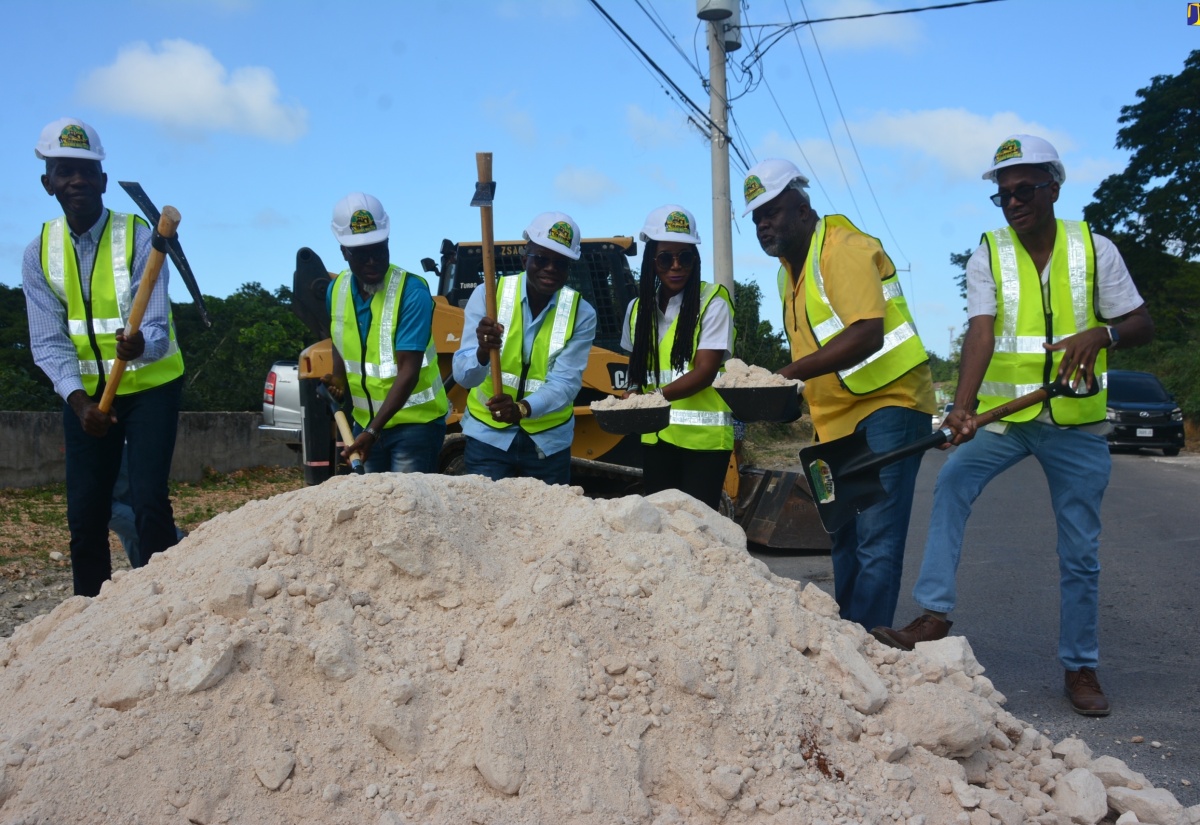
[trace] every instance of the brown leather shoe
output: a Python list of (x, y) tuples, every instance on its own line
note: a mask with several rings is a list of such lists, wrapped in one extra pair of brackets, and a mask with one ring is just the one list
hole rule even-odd
[(1065, 690), (1075, 712), (1087, 716), (1107, 716), (1111, 712), (1110, 704), (1103, 692), (1094, 670), (1090, 668), (1083, 668), (1077, 671), (1065, 671)]
[(946, 637), (953, 623), (928, 614), (923, 614), (904, 628), (897, 630), (886, 627), (876, 627), (871, 632), (874, 637), (883, 644), (899, 649), (911, 651), (917, 643), (939, 640)]

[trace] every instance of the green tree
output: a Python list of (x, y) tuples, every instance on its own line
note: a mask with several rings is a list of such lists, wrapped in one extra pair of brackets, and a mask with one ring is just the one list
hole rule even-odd
[(210, 329), (204, 329), (193, 306), (176, 304), (173, 308), (178, 336), (185, 358), (185, 383), (183, 410), (250, 411), (261, 409), (263, 382), (271, 364), (279, 359), (295, 359), (312, 337), (291, 310), (291, 291), (282, 287), (271, 293), (255, 282), (245, 284), (227, 299), (205, 297), (214, 323)]
[(20, 287), (9, 287), (0, 283), (0, 411), (41, 411), (59, 409), (61, 402), (47, 377), (34, 363), (29, 344), (29, 331), (24, 292)]
[(949, 257), (951, 265), (960, 270), (955, 277), (955, 282), (960, 296), (964, 302), (963, 309), (964, 313), (968, 310), (966, 305), (967, 295), (966, 272), (968, 262), (975, 250), (969, 249), (961, 253), (951, 253)]
[(1105, 179), (1095, 193), (1096, 201), (1085, 209), (1085, 218), (1104, 234), (1123, 234), (1147, 249), (1170, 252), (1188, 260), (1200, 255), (1200, 205), (1194, 195), (1200, 190), (1200, 50), (1193, 51), (1184, 62), (1184, 69), (1177, 75), (1160, 75), (1152, 78), (1150, 86), (1137, 90), (1138, 103), (1122, 107), (1118, 122), (1125, 125), (1117, 132), (1116, 147), (1133, 152), (1126, 170)]
[(734, 355), (749, 364), (755, 365), (774, 371), (791, 362), (790, 349), (783, 333), (774, 331), (770, 322), (760, 319), (762, 293), (757, 283), (735, 282), (734, 319), (736, 335)]

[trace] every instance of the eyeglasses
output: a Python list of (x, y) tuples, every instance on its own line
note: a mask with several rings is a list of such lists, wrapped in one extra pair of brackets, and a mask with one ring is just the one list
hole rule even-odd
[(538, 254), (531, 254), (527, 256), (527, 264), (539, 270), (548, 269), (553, 269), (558, 272), (568, 272), (570, 265), (570, 261), (564, 258), (546, 256)]
[(674, 253), (665, 251), (657, 254), (655, 258), (656, 267), (660, 270), (666, 271), (671, 269), (673, 265), (677, 265), (683, 269), (690, 269), (696, 260), (694, 251), (687, 249)]
[(1049, 186), (1054, 181), (1047, 181), (1034, 185), (1021, 185), (1011, 192), (1000, 191), (990, 196), (990, 199), (996, 207), (1001, 207), (1006, 206), (1012, 199), (1016, 199), (1018, 203), (1027, 203), (1032, 200), (1037, 190), (1039, 190)]
[(366, 262), (373, 259), (379, 261), (386, 259), (389, 254), (388, 243), (386, 241), (362, 246), (346, 247), (349, 256), (359, 262)]

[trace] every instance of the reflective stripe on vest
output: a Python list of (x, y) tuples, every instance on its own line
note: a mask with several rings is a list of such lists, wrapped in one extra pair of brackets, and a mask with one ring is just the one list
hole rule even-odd
[[(65, 216), (42, 225), (41, 263), (48, 286), (67, 309), (66, 327), (77, 352), (77, 365), (85, 391), (91, 396), (98, 390), (101, 375), (110, 374), (116, 361), (116, 331), (126, 327), (133, 302), (131, 267), (134, 255), (136, 216), (110, 211), (96, 251), (88, 299), (83, 296), (81, 275)], [(168, 302), (168, 345), (163, 356), (155, 360), (140, 358), (127, 362), (117, 395), (128, 395), (164, 384), (183, 375), (183, 363)], [(89, 307), (93, 316), (90, 326), (87, 317)], [(92, 347), (93, 337), (99, 352)]]
[[(732, 413), (713, 387), (709, 386), (689, 397), (672, 401), (668, 427), (656, 433), (642, 434), (642, 443), (653, 444), (661, 440), (686, 449), (701, 450), (729, 450), (733, 448)], [(692, 354), (683, 370), (674, 370), (670, 364), (679, 317), (674, 318), (657, 347), (659, 362), (657, 371), (647, 373), (645, 391), (652, 392), (676, 380), (694, 368), (693, 361), (698, 344), (703, 318), (713, 300), (720, 299), (729, 304), (732, 315), (732, 303), (724, 286), (702, 282), (699, 314), (693, 336)], [(630, 337), (634, 338), (640, 299), (636, 299), (633, 310), (630, 314)], [(656, 311), (650, 333), (658, 340), (658, 315)], [(723, 364), (718, 372), (725, 372)]]
[[(580, 297), (579, 292), (565, 285), (559, 290), (555, 303), (542, 311), (550, 314), (543, 320), (534, 341), (527, 370), (524, 360), (523, 345), (523, 313), (521, 305), (521, 291), (525, 282), (525, 273), (501, 278), (498, 285), (497, 318), (505, 326), (500, 346), (501, 378), (504, 393), (517, 400), (530, 396), (542, 387), (556, 359), (573, 333)], [(498, 430), (512, 425), (494, 420), (485, 404), (495, 395), (490, 373), (483, 383), (468, 395), (468, 411), (477, 419)], [(528, 433), (538, 433), (566, 423), (573, 418), (573, 405), (567, 404), (561, 409), (548, 412), (540, 417), (521, 419), (519, 426)], [(525, 372), (524, 390), (519, 397), (522, 371)]]
[[(994, 326), (995, 348), (979, 390), (980, 413), (1040, 388), (1056, 374), (1063, 353), (1045, 351), (1043, 343), (1057, 343), (1074, 334), (1101, 325), (1094, 311), (1095, 279), (1095, 259), (1090, 230), (1085, 223), (1059, 220), (1048, 276), (1049, 314), (1044, 301), (1041, 276), (1016, 234), (1008, 226), (982, 235), (990, 250), (991, 268), (997, 291), (997, 308)], [(1107, 378), (1105, 349), (1096, 355), (1095, 374), (1102, 392), (1087, 399), (1053, 398), (1050, 403), (1051, 418), (1058, 424), (1073, 425), (1099, 422), (1105, 419)], [(1044, 405), (1035, 405), (1005, 417), (1004, 421), (1028, 421), (1036, 417)]]
[[(398, 373), (395, 357), (394, 342), (408, 272), (392, 264), (384, 277), (384, 287), (371, 296), (371, 325), (367, 332), (365, 348), (358, 321), (353, 292), (353, 276), (348, 269), (338, 276), (333, 287), (331, 337), (344, 362), (347, 375), (357, 379), (346, 381), (351, 396), (355, 421), (362, 427), (368, 427), (393, 384)], [(425, 423), (444, 416), (449, 408), (437, 360), (432, 328), (423, 354), (417, 381), (405, 403), (383, 427), (388, 428), (404, 424)]]
[[(872, 393), (902, 376), (914, 368), (928, 361), (928, 355), (920, 339), (893, 265), (891, 274), (881, 278), (881, 285), (885, 306), (883, 343), (879, 350), (857, 364), (836, 373), (843, 386), (852, 394), (860, 395)], [(831, 306), (826, 290), (820, 261), (827, 228), (832, 225), (864, 235), (843, 215), (831, 215), (818, 220), (806, 262), (805, 295), (806, 318), (818, 347), (823, 347), (846, 326)], [(786, 268), (781, 267), (778, 276), (782, 300), (786, 306), (788, 282)]]

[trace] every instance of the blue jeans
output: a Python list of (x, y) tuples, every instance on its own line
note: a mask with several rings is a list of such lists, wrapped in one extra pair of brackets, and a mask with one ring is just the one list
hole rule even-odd
[(146, 564), (150, 556), (176, 544), (177, 538), (168, 486), (183, 379), (127, 396), (116, 395), (112, 409), (118, 420), (101, 439), (85, 434), (76, 414), (65, 403), (63, 410), (66, 462), (67, 515), (70, 532), (70, 549), (75, 595), (95, 596), (111, 574), (109, 531), (114, 486), (122, 464), (122, 451), (127, 441), (130, 496), (140, 548), (134, 567)]
[(516, 434), (509, 449), (505, 451), (472, 437), (467, 436), (464, 455), (465, 469), (467, 474), (481, 475), (496, 481), (506, 478), (519, 477), (530, 477), (539, 479), (548, 484), (560, 484), (565, 485), (570, 483), (570, 447), (549, 455), (543, 454), (529, 435), (522, 430)]
[(956, 572), (960, 559), (965, 527), (973, 502), (992, 479), (1030, 454), (1038, 460), (1047, 478), (1056, 523), (1060, 578), (1060, 614), (1059, 659), (1066, 670), (1098, 665), (1098, 605), (1100, 506), (1111, 472), (1111, 461), (1105, 437), (1070, 428), (1064, 429), (1038, 422), (1012, 423), (1004, 435), (981, 429), (973, 440), (958, 447), (943, 467), (936, 482), (931, 522), (920, 574), (913, 592), (914, 601), (925, 609), (949, 613), (956, 605)]
[[(868, 508), (832, 535), (832, 557), (835, 595), (841, 617), (858, 623), (868, 629), (892, 624), (899, 594), (905, 546), (916, 480), (922, 457), (920, 453), (880, 468), (880, 480), (888, 498)], [(880, 409), (870, 414), (858, 424), (855, 431), (865, 431), (871, 452), (880, 453), (904, 446), (929, 435), (931, 431), (931, 415), (908, 408), (892, 406)]]
[[(440, 454), (446, 431), (445, 418), (439, 418), (429, 422), (417, 424), (402, 424), (384, 429), (378, 441), (374, 444), (364, 465), (367, 473), (398, 472), (421, 473), (437, 473)], [(353, 432), (356, 437), (362, 432), (363, 428), (355, 422)]]

